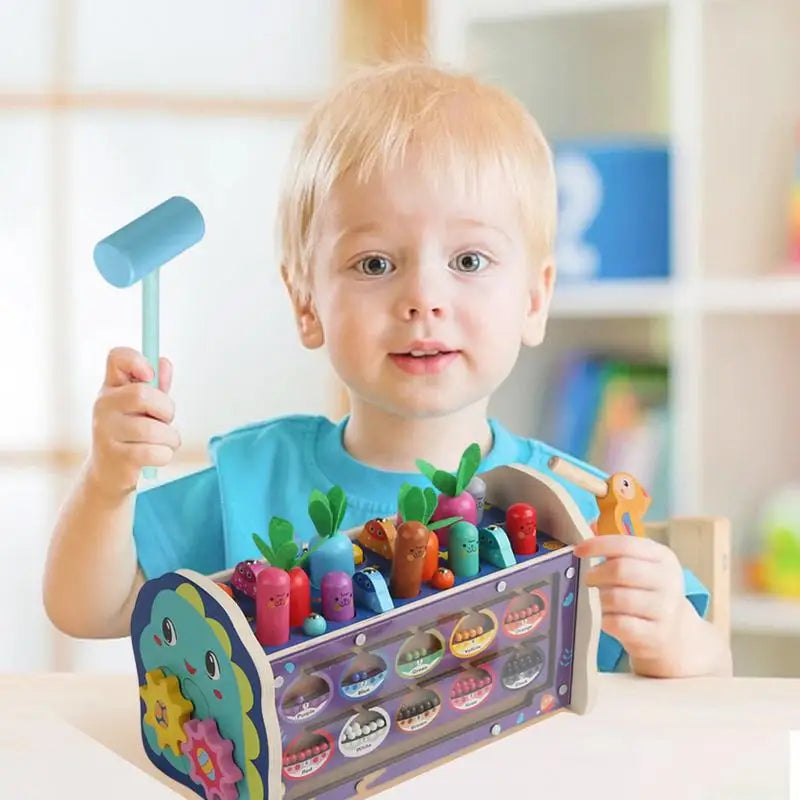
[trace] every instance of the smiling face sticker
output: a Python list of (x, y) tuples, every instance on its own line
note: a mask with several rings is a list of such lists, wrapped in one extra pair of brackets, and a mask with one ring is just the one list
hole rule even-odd
[[(184, 693), (195, 705), (198, 710), (204, 709), (216, 715), (219, 702), (229, 695), (235, 698), (239, 693), (235, 674), (226, 651), (227, 636), (221, 629), (215, 633), (210, 624), (215, 622), (200, 615), (196, 607), (190, 600), (177, 593), (164, 591), (158, 594), (153, 603), (151, 621), (142, 631), (141, 646), (143, 661), (157, 664), (179, 678)], [(219, 633), (225, 638), (220, 640)]]
[(267, 600), (267, 606), (278, 608), (285, 606), (288, 602), (289, 598), (289, 592), (279, 592), (277, 593), (271, 594)]
[(329, 621), (347, 621), (355, 617), (355, 608), (353, 604), (353, 582), (351, 577), (343, 572), (328, 572), (323, 578), (321, 587), (323, 616)]

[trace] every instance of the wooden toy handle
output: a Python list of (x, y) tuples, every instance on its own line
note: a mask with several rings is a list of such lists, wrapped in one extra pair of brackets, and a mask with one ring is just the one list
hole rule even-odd
[[(142, 283), (142, 351), (153, 369), (154, 376), (150, 384), (158, 387), (159, 381), (159, 269), (155, 269), (143, 278)], [(143, 466), (142, 474), (145, 479), (153, 481), (157, 479), (157, 469), (153, 466)]]
[(608, 486), (607, 482), (571, 463), (557, 456), (552, 456), (548, 462), (548, 466), (552, 472), (560, 476), (579, 487), (588, 491), (599, 498), (605, 497), (608, 493)]

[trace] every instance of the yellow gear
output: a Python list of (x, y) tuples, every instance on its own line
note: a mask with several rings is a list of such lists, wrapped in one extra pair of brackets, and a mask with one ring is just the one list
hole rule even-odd
[(177, 676), (166, 676), (160, 668), (145, 673), (146, 686), (140, 688), (139, 693), (145, 704), (146, 710), (143, 721), (155, 731), (159, 748), (163, 750), (170, 748), (177, 757), (183, 753), (179, 746), (188, 739), (184, 727), (194, 709), (193, 703), (183, 696)]

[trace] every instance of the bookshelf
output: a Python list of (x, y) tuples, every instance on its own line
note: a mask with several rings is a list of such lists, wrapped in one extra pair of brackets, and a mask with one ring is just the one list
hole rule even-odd
[[(550, 139), (624, 135), (666, 138), (671, 147), (671, 273), (669, 278), (557, 285), (547, 339), (540, 351), (526, 352), (495, 403), (495, 408), (519, 433), (537, 434), (544, 390), (564, 352), (583, 346), (663, 359), (669, 367), (672, 463), (670, 480), (671, 514), (715, 513), (732, 518), (736, 559), (756, 546), (755, 523), (760, 503), (771, 489), (800, 478), (800, 449), (795, 444), (800, 425), (800, 371), (796, 366), (800, 343), (800, 273), (786, 274), (788, 210), (796, 126), (800, 118), (796, 87), (800, 78), (800, 6), (792, 0), (532, 0), (431, 0), (429, 11), (431, 53), (435, 59), (470, 69), (514, 91), (532, 110)], [(740, 593), (735, 596), (733, 626), (743, 635), (760, 635), (799, 617), (800, 604)]]

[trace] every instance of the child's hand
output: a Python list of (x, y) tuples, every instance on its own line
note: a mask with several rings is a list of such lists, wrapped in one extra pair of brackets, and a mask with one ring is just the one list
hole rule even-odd
[(575, 548), (575, 554), (581, 558), (603, 557), (605, 561), (588, 569), (585, 576), (586, 586), (598, 587), (602, 611), (602, 628), (608, 634), (618, 639), (629, 655), (632, 663), (636, 661), (668, 663), (677, 652), (689, 605), (684, 595), (684, 579), (682, 569), (676, 556), (669, 548), (650, 539), (623, 535), (602, 535), (580, 543)]
[(159, 359), (159, 388), (152, 386), (147, 382), (153, 378), (153, 370), (143, 355), (130, 348), (115, 348), (108, 355), (105, 381), (93, 408), (93, 437), (91, 463), (92, 477), (104, 491), (116, 495), (135, 490), (142, 466), (166, 466), (181, 443), (179, 433), (171, 425), (175, 412), (174, 404), (168, 393), (172, 378), (172, 368), (168, 359)]

